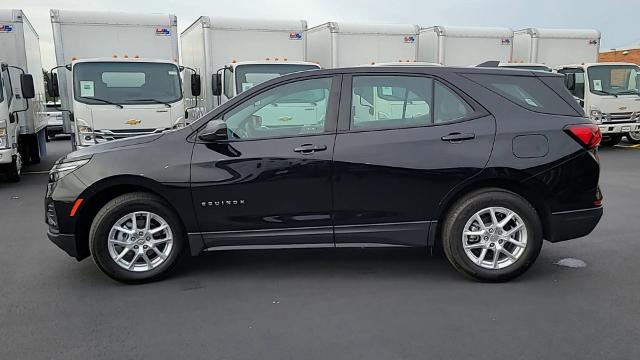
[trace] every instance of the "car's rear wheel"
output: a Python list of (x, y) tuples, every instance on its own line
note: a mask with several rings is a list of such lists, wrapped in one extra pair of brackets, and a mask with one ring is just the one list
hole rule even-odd
[(131, 193), (117, 197), (106, 204), (97, 214), (90, 229), (90, 246), (93, 259), (101, 270), (106, 274), (116, 280), (127, 283), (139, 283), (157, 280), (167, 275), (176, 264), (184, 244), (184, 237), (180, 221), (170, 208), (162, 199), (147, 193)]
[(634, 132), (630, 132), (626, 134), (627, 139), (630, 143), (635, 144), (640, 144), (640, 131), (636, 131)]
[(459, 200), (449, 212), (443, 226), (442, 233), (443, 248), (448, 259), (459, 272), (478, 280), (496, 282), (510, 280), (522, 274), (534, 263), (541, 249), (542, 243), (542, 226), (537, 212), (529, 202), (517, 194), (502, 189), (486, 189), (468, 195)]

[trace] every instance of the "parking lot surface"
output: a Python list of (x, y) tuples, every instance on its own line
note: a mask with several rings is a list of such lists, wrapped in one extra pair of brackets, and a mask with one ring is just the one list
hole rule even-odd
[[(605, 215), (596, 230), (586, 238), (555, 244), (545, 243), (537, 263), (522, 277), (505, 284), (486, 284), (469, 281), (455, 272), (445, 259), (426, 256), (424, 249), (390, 248), (215, 251), (184, 261), (173, 275), (163, 282), (134, 286), (121, 285), (104, 276), (89, 258), (79, 264), (47, 240), (42, 206), (48, 169), (53, 161), (71, 148), (66, 139), (49, 143), (49, 156), (43, 163), (27, 169), (20, 184), (0, 183), (0, 298), (0, 359), (175, 359), (589, 359), (640, 359), (640, 160), (640, 148), (621, 146), (600, 151), (602, 170), (601, 184), (605, 195)], [(578, 267), (558, 266), (558, 262)]]

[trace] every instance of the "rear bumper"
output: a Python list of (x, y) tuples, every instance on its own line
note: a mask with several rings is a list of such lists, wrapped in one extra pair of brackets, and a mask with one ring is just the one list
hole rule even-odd
[(47, 237), (56, 245), (63, 250), (69, 255), (77, 259), (78, 257), (78, 253), (77, 249), (75, 236), (70, 234), (63, 234), (52, 232), (50, 229), (47, 233)]
[(604, 135), (611, 134), (626, 133), (631, 132), (640, 131), (640, 123), (634, 122), (630, 122), (628, 123), (602, 124), (598, 125), (602, 134)]
[(550, 220), (550, 228), (548, 233), (547, 240), (551, 242), (558, 242), (568, 240), (585, 236), (591, 233), (600, 220), (603, 214), (603, 206), (600, 207), (553, 213)]

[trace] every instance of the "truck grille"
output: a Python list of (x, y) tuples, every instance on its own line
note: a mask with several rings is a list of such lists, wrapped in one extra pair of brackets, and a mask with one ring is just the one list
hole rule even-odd
[(627, 122), (633, 122), (640, 121), (640, 112), (619, 112), (617, 113), (612, 113), (604, 114), (604, 122), (616, 123)]
[(138, 129), (116, 130), (103, 130), (95, 131), (95, 137), (98, 142), (108, 141), (126, 138), (136, 136), (161, 133), (165, 131), (170, 130), (169, 128), (164, 128), (160, 129)]

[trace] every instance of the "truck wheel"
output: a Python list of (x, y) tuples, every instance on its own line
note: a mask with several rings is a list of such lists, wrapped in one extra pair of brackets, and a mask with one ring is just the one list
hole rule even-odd
[(90, 229), (89, 237), (91, 253), (96, 264), (106, 275), (118, 281), (126, 283), (140, 283), (154, 281), (165, 277), (176, 264), (183, 247), (185, 237), (180, 220), (163, 200), (151, 194), (137, 192), (122, 195), (108, 202), (96, 215)]
[(608, 135), (602, 138), (600, 145), (600, 146), (605, 147), (612, 147), (618, 144), (619, 144), (622, 139), (622, 134), (614, 134), (612, 135)]
[(516, 194), (502, 189), (485, 189), (465, 196), (454, 205), (444, 220), (442, 235), (443, 248), (450, 263), (461, 273), (477, 280), (492, 282), (498, 282), (510, 280), (522, 274), (534, 263), (540, 252), (542, 245), (542, 226), (537, 212), (528, 201)]
[(627, 141), (633, 144), (640, 144), (640, 131), (635, 131), (637, 132), (630, 132), (626, 134)]
[(7, 174), (7, 180), (11, 182), (18, 182), (20, 181), (22, 165), (21, 157), (20, 153), (18, 153), (13, 161), (9, 166), (9, 168)]

